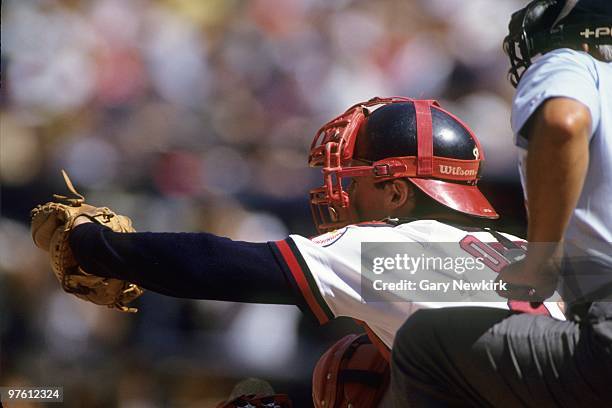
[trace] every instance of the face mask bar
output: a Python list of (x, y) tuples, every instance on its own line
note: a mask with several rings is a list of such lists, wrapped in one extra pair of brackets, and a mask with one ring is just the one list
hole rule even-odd
[[(335, 203), (329, 198), (326, 187), (310, 190), (310, 204), (312, 217), (318, 232), (322, 233), (334, 230), (342, 227), (346, 225), (346, 220), (349, 220), (348, 206), (344, 207)], [(338, 191), (348, 203), (348, 193)]]
[(509, 56), (511, 67), (508, 72), (508, 78), (514, 87), (516, 87), (521, 77), (525, 71), (531, 64), (529, 50), (527, 46), (527, 34), (525, 30), (525, 17), (530, 9), (528, 7), (512, 14), (509, 29), (510, 34), (506, 36), (503, 42), (503, 51)]

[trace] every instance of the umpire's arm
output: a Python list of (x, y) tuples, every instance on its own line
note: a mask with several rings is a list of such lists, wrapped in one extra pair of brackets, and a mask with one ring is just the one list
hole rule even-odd
[[(574, 99), (561, 97), (546, 100), (532, 116), (521, 133), (528, 139), (527, 176), (528, 242), (536, 242), (557, 243), (561, 241), (581, 192), (584, 182), (589, 160), (589, 136), (591, 132), (591, 118), (589, 109), (583, 104)], [(553, 248), (551, 246), (541, 246), (533, 249)], [(543, 253), (541, 258), (546, 258), (549, 254)], [(531, 257), (537, 253), (530, 253)]]
[[(502, 271), (497, 278), (514, 287), (509, 292), (499, 292), (504, 297), (526, 300), (532, 299), (543, 300), (552, 295), (557, 285), (558, 271), (551, 261), (559, 247), (582, 190), (589, 161), (589, 138), (592, 120), (589, 109), (583, 104), (574, 99), (565, 97), (554, 97), (543, 102), (526, 123), (520, 133), (528, 140), (528, 152), (526, 162), (526, 177), (529, 251), (525, 261), (511, 266)], [(527, 295), (516, 288), (525, 288), (536, 291)]]

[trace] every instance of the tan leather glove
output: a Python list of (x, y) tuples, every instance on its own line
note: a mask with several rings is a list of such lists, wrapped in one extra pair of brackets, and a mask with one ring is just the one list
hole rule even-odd
[(95, 207), (84, 203), (84, 197), (76, 191), (65, 171), (61, 171), (69, 190), (76, 198), (54, 195), (59, 202), (51, 202), (35, 207), (31, 212), (31, 230), (34, 243), (40, 248), (49, 252), (52, 269), (64, 290), (75, 295), (80, 298), (98, 305), (104, 305), (125, 312), (136, 312), (136, 308), (130, 308), (126, 305), (141, 295), (144, 291), (138, 285), (117, 279), (105, 278), (89, 274), (78, 265), (69, 246), (69, 236), (78, 217), (86, 217), (91, 221), (109, 227), (114, 231), (124, 233), (135, 232), (130, 218), (117, 214), (106, 207)]

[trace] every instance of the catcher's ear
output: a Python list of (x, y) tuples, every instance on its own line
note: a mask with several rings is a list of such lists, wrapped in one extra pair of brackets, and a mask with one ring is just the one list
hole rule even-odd
[[(385, 185), (385, 199), (389, 212), (393, 215), (402, 215), (405, 213), (409, 213), (414, 208), (415, 202), (415, 194), (411, 183), (404, 179), (395, 179)], [(399, 211), (403, 214), (394, 214)]]

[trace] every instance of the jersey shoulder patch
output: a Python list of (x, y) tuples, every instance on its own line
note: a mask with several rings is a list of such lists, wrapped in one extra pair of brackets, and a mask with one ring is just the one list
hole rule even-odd
[(333, 244), (341, 238), (347, 231), (348, 227), (345, 227), (340, 229), (331, 231), (318, 236), (316, 236), (310, 239), (314, 244), (324, 247), (327, 247)]

